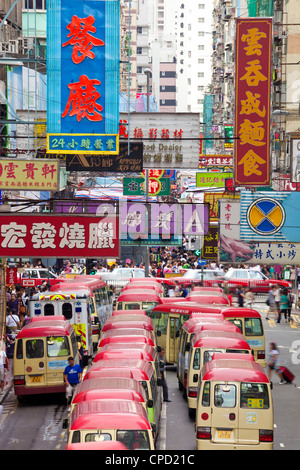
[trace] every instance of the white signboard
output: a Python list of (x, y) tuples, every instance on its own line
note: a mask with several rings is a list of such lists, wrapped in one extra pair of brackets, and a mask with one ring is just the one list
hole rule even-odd
[(300, 134), (298, 138), (294, 137), (291, 138), (291, 182), (297, 183), (300, 182)]
[(128, 140), (128, 128), (131, 142), (139, 140), (144, 143), (143, 164), (144, 169), (199, 169), (199, 157), (200, 115), (197, 113), (132, 113), (130, 116), (130, 124), (128, 127), (128, 114), (124, 113), (120, 113), (120, 142)]

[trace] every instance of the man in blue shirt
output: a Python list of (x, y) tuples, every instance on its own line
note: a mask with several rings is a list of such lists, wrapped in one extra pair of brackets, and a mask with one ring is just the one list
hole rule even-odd
[(64, 380), (66, 384), (66, 393), (67, 403), (69, 404), (73, 395), (76, 386), (81, 382), (82, 378), (82, 371), (81, 367), (77, 364), (75, 363), (74, 358), (70, 356), (68, 359), (69, 365), (65, 368), (64, 373)]

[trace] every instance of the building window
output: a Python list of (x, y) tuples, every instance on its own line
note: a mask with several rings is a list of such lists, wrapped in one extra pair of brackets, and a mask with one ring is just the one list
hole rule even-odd
[(143, 52), (143, 48), (141, 47), (137, 47), (137, 55), (141, 55)]
[(29, 9), (30, 10), (46, 10), (46, 0), (23, 0), (23, 11), (25, 8), (25, 10)]
[(137, 26), (137, 34), (142, 34), (143, 32), (143, 27), (139, 26)]
[(204, 23), (205, 22), (205, 18), (198, 18), (198, 23)]
[(198, 50), (204, 50), (204, 45), (198, 45)]
[(201, 9), (205, 9), (205, 4), (198, 4), (198, 8)]

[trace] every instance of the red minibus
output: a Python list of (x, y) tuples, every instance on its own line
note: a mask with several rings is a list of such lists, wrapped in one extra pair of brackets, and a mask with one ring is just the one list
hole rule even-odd
[(119, 343), (123, 342), (124, 343), (137, 342), (142, 343), (146, 343), (156, 347), (155, 340), (151, 331), (149, 331), (140, 328), (136, 329), (132, 328), (121, 328), (123, 329), (109, 330), (104, 332), (102, 337), (99, 342), (98, 351), (103, 346), (109, 343), (113, 343), (114, 342)]

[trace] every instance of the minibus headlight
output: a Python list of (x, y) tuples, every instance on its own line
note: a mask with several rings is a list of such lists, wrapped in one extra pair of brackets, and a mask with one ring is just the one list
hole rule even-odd
[(211, 439), (211, 428), (209, 427), (197, 427), (197, 439)]
[(273, 430), (259, 430), (259, 442), (273, 442)]

